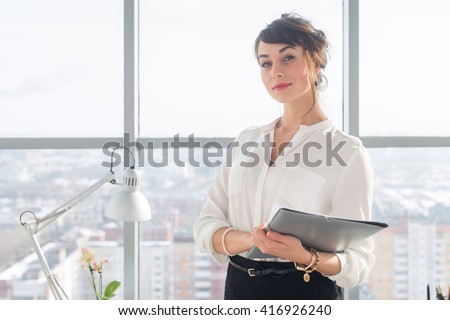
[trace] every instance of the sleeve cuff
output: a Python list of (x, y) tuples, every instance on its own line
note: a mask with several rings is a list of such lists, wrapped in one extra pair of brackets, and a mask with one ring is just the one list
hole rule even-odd
[(221, 228), (225, 227), (229, 227), (229, 224), (224, 223), (222, 222), (223, 223), (218, 223), (213, 225), (209, 234), (211, 235), (210, 238), (208, 245), (209, 246), (208, 251), (209, 252), (211, 257), (216, 263), (221, 265), (227, 262), (229, 257), (225, 254), (220, 254), (215, 251), (213, 245), (213, 236), (216, 231)]
[(341, 278), (343, 274), (346, 274), (346, 270), (348, 266), (346, 262), (345, 254), (341, 253), (335, 253), (335, 254), (338, 258), (340, 262), (340, 266), (341, 266), (339, 273), (335, 275), (329, 276), (327, 276), (330, 280), (335, 281)]

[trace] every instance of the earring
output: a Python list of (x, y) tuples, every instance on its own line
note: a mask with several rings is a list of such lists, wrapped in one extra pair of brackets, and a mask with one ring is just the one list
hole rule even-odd
[(317, 88), (318, 85), (318, 83), (317, 79), (314, 83), (314, 84)]

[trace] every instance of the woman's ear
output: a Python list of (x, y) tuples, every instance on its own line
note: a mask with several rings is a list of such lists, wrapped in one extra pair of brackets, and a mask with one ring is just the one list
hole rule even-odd
[(318, 64), (320, 63), (316, 63), (315, 66), (315, 73), (318, 74), (320, 73), (321, 69), (320, 65)]

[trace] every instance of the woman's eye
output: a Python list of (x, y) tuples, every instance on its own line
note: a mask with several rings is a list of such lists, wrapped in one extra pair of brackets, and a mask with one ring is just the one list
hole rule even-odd
[(285, 61), (289, 61), (295, 58), (294, 57), (294, 56), (289, 55), (285, 57), (284, 60)]
[(270, 66), (272, 64), (269, 62), (262, 62), (261, 65), (262, 68), (266, 68)]

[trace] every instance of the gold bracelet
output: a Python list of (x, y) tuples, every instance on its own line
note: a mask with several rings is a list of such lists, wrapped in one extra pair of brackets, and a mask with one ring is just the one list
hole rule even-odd
[(299, 264), (301, 263), (294, 262), (294, 266), (295, 266), (297, 270), (301, 271), (305, 271), (312, 267), (315, 263), (315, 257), (316, 257), (309, 249), (308, 251), (311, 255), (312, 261), (311, 259), (311, 263), (307, 266), (304, 264)]
[(314, 248), (310, 248), (311, 252), (316, 256), (316, 260), (314, 265), (311, 267), (312, 271), (315, 271), (316, 270), (320, 260), (319, 254)]
[(309, 282), (310, 280), (310, 276), (309, 274), (316, 270), (319, 262), (319, 254), (314, 248), (310, 248), (306, 250), (308, 250), (312, 256), (312, 260), (310, 264), (308, 266), (294, 262), (294, 266), (298, 269), (297, 270), (305, 272), (303, 278), (305, 282)]
[(233, 255), (229, 253), (226, 247), (225, 242), (225, 237), (228, 232), (235, 229), (231, 228), (230, 226), (229, 228), (225, 230), (222, 236), (221, 243), (225, 254), (227, 254), (229, 256), (233, 256)]
[(312, 264), (311, 264), (310, 268), (311, 272), (316, 270), (317, 266), (319, 262), (319, 254), (314, 248), (310, 248), (309, 250), (311, 254), (315, 257), (315, 262)]

